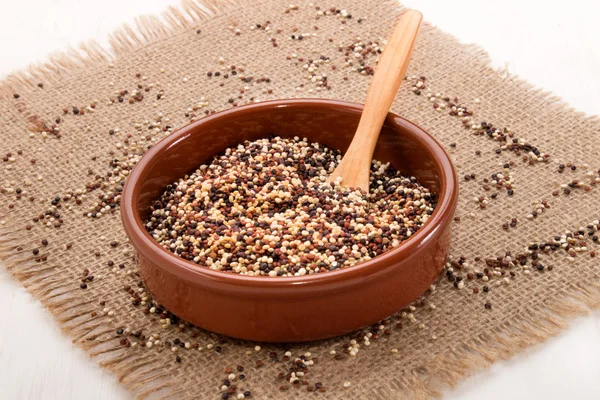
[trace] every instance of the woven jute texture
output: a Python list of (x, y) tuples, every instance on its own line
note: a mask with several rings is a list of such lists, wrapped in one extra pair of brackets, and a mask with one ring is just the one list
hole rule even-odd
[[(466, 258), (460, 271), (465, 286), (461, 291), (443, 274), (434, 291), (403, 312), (359, 333), (317, 343), (282, 346), (263, 345), (257, 352), (255, 344), (229, 339), (178, 322), (163, 330), (159, 315), (147, 312), (149, 306), (133, 304), (125, 285), (144, 291), (135, 272), (134, 256), (122, 228), (117, 206), (98, 219), (84, 216), (105, 192), (114, 190), (111, 161), (127, 162), (169, 131), (205, 114), (205, 110), (217, 111), (253, 101), (295, 97), (323, 97), (362, 102), (371, 78), (351, 69), (361, 67), (352, 51), (346, 56), (346, 47), (358, 41), (381, 41), (389, 34), (402, 9), (397, 3), (372, 0), (338, 0), (326, 3), (297, 1), (298, 9), (290, 9), (289, 2), (270, 0), (237, 3), (219, 0), (202, 4), (189, 2), (168, 11), (163, 18), (141, 17), (136, 28), (123, 28), (111, 37), (112, 49), (105, 50), (93, 43), (51, 58), (49, 62), (8, 77), (0, 85), (1, 156), (12, 153), (3, 163), (0, 199), (0, 258), (15, 277), (52, 312), (66, 333), (137, 396), (218, 399), (226, 369), (244, 365), (245, 380), (236, 380), (239, 389), (251, 390), (254, 398), (399, 398), (422, 399), (437, 395), (460, 379), (498, 360), (507, 358), (563, 330), (569, 319), (600, 305), (598, 260), (589, 253), (599, 249), (585, 227), (599, 217), (600, 189), (591, 183), (598, 175), (600, 121), (574, 111), (558, 99), (514, 77), (491, 68), (485, 51), (463, 43), (425, 23), (421, 31), (405, 83), (401, 88), (392, 110), (421, 126), (443, 144), (454, 160), (460, 180), (459, 221), (454, 222), (452, 256)], [(578, 243), (575, 258), (561, 250), (538, 256), (545, 270), (539, 272), (530, 257), (525, 268), (516, 259), (532, 240), (546, 241), (584, 226), (585, 245)], [(487, 134), (477, 135), (470, 125), (484, 121), (505, 129), (551, 156), (548, 162), (522, 160), (527, 150), (518, 155)], [(277, 375), (287, 373), (296, 358), (308, 351), (314, 363), (301, 379), (310, 383), (296, 387)], [(61, 200), (59, 228), (48, 217), (39, 223), (32, 220), (50, 209), (53, 198), (82, 190), (81, 203)], [(467, 126), (447, 108), (436, 111), (432, 105), (447, 96), (474, 112)], [(313, 74), (326, 74), (330, 89), (318, 91), (305, 64), (322, 56), (329, 58)], [(491, 183), (492, 174), (504, 173), (503, 164), (512, 162), (513, 195)], [(317, 15), (316, 7), (342, 9), (353, 16)], [(427, 78), (421, 96), (413, 93), (414, 75)], [(529, 220), (535, 202), (544, 200), (551, 206)], [(79, 287), (85, 267), (95, 277), (86, 290)], [(232, 65), (245, 71), (225, 78), (222, 68)], [(513, 260), (500, 268), (493, 260), (510, 252)], [(575, 163), (578, 169), (558, 173), (558, 163)], [(589, 187), (589, 191), (575, 183), (567, 196), (561, 186), (575, 180)], [(326, 390), (317, 394), (305, 390), (320, 381)], [(353, 357), (346, 348), (355, 339), (361, 348)], [(150, 349), (144, 345), (153, 333), (161, 336)], [(192, 346), (171, 352), (176, 339)], [(137, 89), (145, 98), (130, 103), (131, 92)], [(374, 68), (377, 55), (369, 55), (364, 62)], [(476, 278), (487, 266), (490, 278)], [(486, 209), (473, 198), (487, 197)], [(120, 103), (115, 92), (129, 90)], [(517, 226), (501, 227), (517, 217)], [(426, 94), (441, 94), (433, 103)], [(362, 337), (372, 333), (368, 347)], [(293, 354), (290, 360), (283, 359), (287, 350)], [(84, 112), (74, 116), (74, 105)], [(98, 181), (102, 187), (85, 189)], [(145, 339), (129, 334), (141, 331)], [(354, 66), (344, 66), (347, 56)], [(206, 76), (220, 70), (221, 76)], [(254, 77), (247, 83), (239, 77)], [(484, 179), (492, 188), (486, 192)]]

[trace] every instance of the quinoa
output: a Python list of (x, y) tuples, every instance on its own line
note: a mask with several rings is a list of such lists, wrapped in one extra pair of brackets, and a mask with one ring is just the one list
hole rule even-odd
[(317, 143), (309, 143), (306, 139), (271, 137), (241, 144), (227, 150), (185, 177), (170, 185), (152, 206), (146, 229), (162, 247), (182, 258), (213, 269), (253, 276), (298, 276), (335, 270), (369, 260), (397, 246), (414, 234), (428, 220), (436, 205), (434, 195), (413, 177), (405, 177), (387, 163), (372, 161), (369, 194), (357, 188), (347, 188), (338, 183), (326, 183), (327, 179), (341, 160), (341, 153)]

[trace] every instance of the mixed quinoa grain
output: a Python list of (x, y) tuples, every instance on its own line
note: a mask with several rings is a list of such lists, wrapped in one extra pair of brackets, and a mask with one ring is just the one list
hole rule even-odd
[(152, 207), (145, 227), (160, 245), (182, 258), (218, 270), (253, 276), (298, 276), (334, 270), (368, 260), (398, 245), (412, 235), (428, 220), (436, 205), (434, 196), (413, 177), (405, 177), (388, 164), (372, 162), (370, 190), (367, 194), (358, 189), (344, 187), (337, 183), (327, 183), (326, 179), (341, 160), (340, 152), (300, 138), (288, 139), (274, 137), (241, 144), (224, 152), (191, 174), (170, 185)]

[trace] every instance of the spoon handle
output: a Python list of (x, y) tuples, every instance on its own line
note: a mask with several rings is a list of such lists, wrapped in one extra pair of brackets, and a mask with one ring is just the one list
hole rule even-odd
[(378, 63), (368, 91), (362, 115), (355, 135), (347, 151), (339, 165), (330, 177), (328, 181), (335, 181), (338, 177), (342, 177), (342, 185), (348, 187), (359, 187), (368, 192), (370, 168), (373, 153), (383, 124), (405, 74), (419, 29), (422, 19), (422, 14), (414, 10), (408, 10), (401, 17), (392, 34)]

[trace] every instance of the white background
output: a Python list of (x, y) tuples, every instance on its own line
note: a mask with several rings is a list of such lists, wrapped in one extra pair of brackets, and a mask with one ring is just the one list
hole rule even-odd
[[(468, 0), (441, 1), (425, 0), (406, 0), (405, 3), (423, 12), (426, 19), (458, 37), (461, 41), (478, 43), (489, 52), (496, 66), (504, 67), (541, 87), (554, 91), (578, 109), (593, 114), (600, 114), (600, 36), (597, 19), (600, 14), (598, 2), (581, 0), (528, 2), (524, 0), (484, 1)], [(130, 397), (111, 374), (101, 369), (63, 335), (54, 319), (0, 265), (0, 399), (126, 399)], [(571, 398), (581, 400), (600, 398), (600, 313), (596, 312), (592, 316), (575, 321), (567, 332), (506, 362), (501, 362), (463, 382), (447, 395), (446, 399), (541, 399), (550, 400)], [(44, 58), (48, 53), (76, 45), (82, 40), (95, 39), (104, 44), (110, 32), (141, 14), (156, 14), (170, 4), (177, 5), (179, 1), (167, 0), (3, 0), (0, 5), (0, 76)]]

